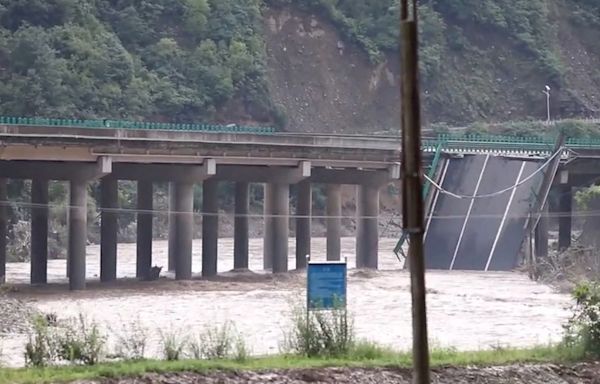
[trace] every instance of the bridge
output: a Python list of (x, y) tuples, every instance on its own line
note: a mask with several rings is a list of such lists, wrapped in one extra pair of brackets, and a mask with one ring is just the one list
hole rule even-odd
[[(249, 183), (265, 183), (264, 204), (264, 267), (276, 273), (288, 271), (289, 199), (291, 185), (297, 185), (296, 234), (296, 268), (304, 268), (310, 249), (311, 183), (327, 183), (327, 222), (328, 258), (340, 259), (341, 211), (341, 184), (357, 185), (357, 267), (377, 268), (379, 191), (384, 184), (399, 178), (399, 145), (397, 139), (361, 136), (311, 135), (279, 133), (267, 128), (124, 122), (2, 118), (0, 124), (0, 201), (6, 201), (6, 178), (32, 179), (31, 258), (31, 284), (47, 283), (48, 180), (67, 180), (70, 184), (68, 263), (70, 289), (84, 289), (86, 281), (86, 272), (87, 184), (94, 180), (100, 180), (101, 200), (101, 281), (109, 282), (116, 278), (117, 242), (118, 180), (137, 180), (137, 277), (143, 279), (149, 276), (152, 264), (153, 183), (170, 182), (169, 267), (179, 280), (192, 279), (193, 197), (193, 184), (202, 184), (202, 276), (211, 277), (217, 275), (218, 207), (217, 183), (224, 181), (235, 182), (235, 233), (234, 267), (248, 268), (248, 237)], [(0, 278), (5, 276), (6, 243), (0, 243)], [(6, 209), (0, 213), (0, 239), (6, 239)]]
[[(355, 136), (283, 133), (266, 127), (243, 127), (234, 125), (169, 124), (103, 120), (77, 120), (10, 118), (0, 117), (0, 201), (7, 202), (6, 178), (32, 179), (31, 252), (31, 284), (47, 284), (48, 180), (67, 180), (70, 185), (68, 260), (70, 289), (84, 289), (86, 284), (87, 184), (99, 179), (101, 195), (99, 206), (101, 213), (101, 282), (116, 280), (117, 248), (118, 179), (137, 181), (137, 278), (148, 279), (152, 265), (153, 184), (159, 182), (169, 182), (169, 268), (178, 280), (192, 279), (193, 184), (202, 184), (202, 276), (210, 278), (217, 274), (218, 208), (218, 182), (235, 182), (234, 268), (248, 268), (249, 183), (264, 183), (264, 267), (276, 273), (288, 271), (289, 206), (290, 186), (296, 185), (297, 201), (294, 217), (296, 232), (296, 269), (304, 268), (310, 249), (311, 185), (317, 183), (327, 184), (327, 256), (332, 260), (340, 259), (341, 209), (341, 184), (357, 186), (357, 226), (356, 259), (358, 268), (377, 268), (379, 191), (383, 185), (399, 179), (400, 142), (398, 137)], [(423, 153), (430, 180), (439, 182), (441, 163), (456, 156), (494, 155), (538, 161), (548, 158), (556, 152), (555, 139), (488, 136), (443, 135), (423, 139)], [(561, 189), (560, 222), (560, 247), (570, 245), (572, 187), (591, 184), (600, 174), (600, 141), (567, 139), (555, 157), (557, 166), (551, 174), (552, 188)], [(0, 283), (4, 281), (6, 258), (6, 203), (0, 211)], [(537, 228), (543, 228), (545, 218), (541, 216), (535, 219)], [(433, 197), (432, 183), (427, 183), (425, 193)], [(536, 231), (543, 237), (543, 229)]]

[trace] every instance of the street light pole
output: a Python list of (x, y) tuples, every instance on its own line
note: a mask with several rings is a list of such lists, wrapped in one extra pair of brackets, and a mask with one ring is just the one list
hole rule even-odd
[(547, 85), (545, 86), (546, 90), (542, 92), (545, 93), (547, 97), (547, 123), (549, 126), (551, 117), (550, 114), (550, 92), (551, 88)]

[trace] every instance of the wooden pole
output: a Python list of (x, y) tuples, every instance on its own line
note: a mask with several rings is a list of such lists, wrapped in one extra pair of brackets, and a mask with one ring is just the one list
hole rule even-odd
[(421, 141), (420, 100), (418, 78), (418, 37), (416, 0), (413, 0), (412, 19), (409, 13), (408, 0), (402, 0), (401, 7), (402, 99), (402, 168), (403, 188), (402, 192), (403, 206), (403, 226), (409, 237), (409, 254), (411, 278), (412, 311), (413, 327), (413, 362), (414, 370), (413, 383), (418, 384), (430, 384), (428, 337), (427, 330), (425, 276), (425, 268), (423, 242), (424, 234), (424, 202), (422, 194)]

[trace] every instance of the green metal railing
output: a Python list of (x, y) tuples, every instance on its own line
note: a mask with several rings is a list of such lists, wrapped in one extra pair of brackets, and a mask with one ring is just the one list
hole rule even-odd
[(42, 126), (46, 127), (51, 126), (73, 128), (100, 128), (121, 129), (144, 130), (165, 130), (186, 131), (203, 132), (226, 133), (241, 133), (264, 134), (271, 134), (275, 132), (275, 129), (271, 127), (261, 127), (232, 125), (198, 124), (170, 123), (148, 122), (144, 122), (120, 120), (90, 120), (68, 119), (33, 118), (25, 117), (12, 117), (0, 116), (0, 125), (31, 126)]
[[(442, 149), (479, 149), (502, 150), (521, 150), (536, 151), (534, 150), (552, 151), (556, 140), (555, 137), (529, 137), (502, 135), (482, 135), (472, 134), (468, 135), (460, 134), (442, 134), (434, 138), (428, 138), (423, 140), (422, 146), (424, 151), (433, 152), (440, 144)], [(564, 142), (567, 148), (597, 149), (600, 148), (600, 138), (569, 138)]]

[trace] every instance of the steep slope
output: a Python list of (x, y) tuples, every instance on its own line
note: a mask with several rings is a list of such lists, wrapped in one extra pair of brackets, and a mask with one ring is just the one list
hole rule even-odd
[[(600, 109), (600, 70), (595, 63), (600, 62), (600, 52), (594, 43), (600, 35), (599, 11), (593, 1), (574, 2), (570, 0), (533, 1), (473, 0), (454, 2), (432, 0), (421, 3), (421, 74), (425, 121), (461, 124), (477, 121), (498, 121), (546, 118), (546, 99), (542, 91), (547, 83), (552, 88), (551, 107), (553, 117), (590, 116)], [(274, 101), (283, 107), (289, 119), (288, 130), (375, 132), (397, 127), (399, 118), (397, 30), (397, 18), (394, 0), (382, 0), (362, 3), (351, 0), (339, 0), (335, 3), (318, 0), (301, 0), (291, 6), (285, 0), (270, 0), (271, 8), (264, 13), (270, 90)]]

